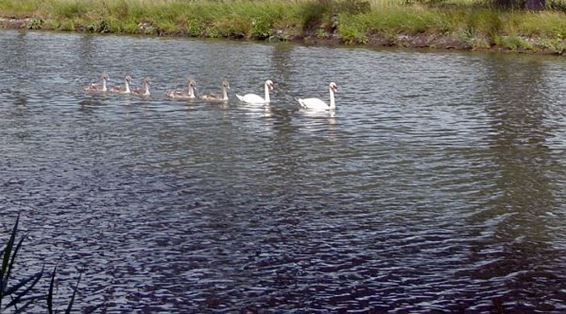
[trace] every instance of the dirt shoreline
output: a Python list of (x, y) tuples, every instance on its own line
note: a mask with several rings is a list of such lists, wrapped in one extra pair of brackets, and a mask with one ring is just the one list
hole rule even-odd
[(32, 19), (30, 18), (22, 18), (4, 17), (0, 17), (0, 28), (5, 29), (27, 29), (28, 24), (29, 24)]
[[(292, 34), (283, 30), (274, 30), (274, 35), (264, 40), (258, 40), (242, 38), (229, 37), (225, 39), (236, 40), (277, 42), (277, 41), (298, 43), (310, 45), (331, 46), (377, 48), (382, 48), (386, 47), (393, 48), (448, 50), (477, 51), (493, 51), (509, 53), (521, 53), (547, 55), (563, 55), (566, 47), (566, 40), (554, 44), (554, 48), (549, 48), (550, 39), (542, 38), (521, 38), (532, 45), (532, 49), (519, 48), (515, 49), (509, 49), (493, 44), (487, 39), (481, 39), (485, 43), (481, 48), (475, 47), (465, 40), (456, 36), (426, 33), (414, 35), (401, 34), (394, 36), (385, 36), (381, 34), (373, 34), (368, 36), (366, 44), (347, 44), (336, 31), (332, 33), (326, 31), (324, 34), (306, 31), (303, 35)], [(35, 18), (0, 17), (0, 29), (25, 30), (50, 30), (42, 27), (45, 21)], [(158, 29), (148, 33), (147, 29), (154, 27), (145, 23), (139, 23), (139, 34), (151, 36), (182, 37), (199, 38), (189, 36), (183, 33), (171, 33), (163, 32)], [(92, 33), (83, 28), (79, 28), (76, 32), (81, 33)]]

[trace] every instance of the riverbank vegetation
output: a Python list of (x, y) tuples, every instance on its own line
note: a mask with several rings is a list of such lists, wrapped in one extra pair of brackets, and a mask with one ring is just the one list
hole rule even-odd
[(537, 0), (294, 0), (126, 0), (0, 0), (0, 16), (4, 17), (0, 23), (5, 27), (98, 33), (141, 34), (213, 38), (229, 38), (263, 40), (283, 40), (332, 43), (352, 45), (425, 47), (468, 49), (497, 49), (562, 54), (566, 47), (566, 2)]
[[(26, 237), (24, 235), (17, 240), (18, 227), (20, 218), (18, 215), (7, 242), (0, 251), (1, 264), (0, 265), (0, 313), (6, 309), (11, 313), (27, 313), (32, 305), (39, 300), (45, 300), (48, 314), (52, 314), (57, 312), (54, 306), (54, 300), (55, 294), (54, 290), (55, 284), (56, 266), (51, 274), (49, 288), (47, 293), (36, 292), (35, 287), (44, 275), (44, 268), (32, 274), (23, 276), (15, 270), (15, 266), (18, 254)], [(79, 278), (73, 289), (72, 295), (64, 312), (66, 314), (72, 312), (80, 278), (79, 274)]]

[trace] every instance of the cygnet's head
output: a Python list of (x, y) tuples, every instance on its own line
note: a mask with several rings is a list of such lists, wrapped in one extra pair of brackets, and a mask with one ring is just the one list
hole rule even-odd
[(227, 89), (230, 89), (230, 86), (228, 81), (226, 80), (225, 79), (222, 83), (222, 86)]

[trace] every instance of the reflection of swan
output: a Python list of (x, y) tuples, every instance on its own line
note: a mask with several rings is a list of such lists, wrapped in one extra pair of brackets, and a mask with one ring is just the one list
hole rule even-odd
[(108, 74), (104, 73), (101, 77), (102, 83), (101, 85), (96, 83), (93, 83), (83, 89), (87, 92), (107, 92), (107, 81), (109, 78)]
[(335, 102), (335, 98), (334, 93), (338, 91), (337, 85), (332, 81), (329, 85), (330, 101), (329, 105), (320, 99), (318, 98), (310, 98), (300, 99), (302, 98), (297, 99), (301, 106), (307, 109), (316, 110), (332, 110), (336, 108)]
[(230, 87), (229, 82), (225, 79), (222, 83), (223, 96), (215, 95), (205, 95), (200, 98), (203, 100), (209, 102), (228, 102), (228, 95), (227, 90), (231, 88)]
[(150, 80), (147, 76), (143, 81), (143, 88), (139, 88), (132, 91), (133, 94), (137, 96), (147, 97), (150, 96), (149, 85), (150, 87)]
[(266, 104), (270, 102), (269, 91), (269, 90), (273, 90), (273, 86), (274, 86), (273, 82), (270, 80), (266, 80), (264, 85), (265, 95), (265, 99), (260, 96), (255, 94), (247, 94), (243, 96), (236, 94), (237, 97), (240, 101), (245, 102), (249, 104)]
[(196, 81), (189, 79), (187, 83), (187, 91), (181, 90), (174, 90), (168, 91), (166, 92), (166, 96), (172, 99), (187, 100), (196, 98), (195, 97), (194, 89), (196, 88)]
[(130, 85), (132, 78), (128, 75), (126, 76), (125, 77), (125, 88), (115, 87), (111, 89), (112, 94), (113, 93), (124, 94), (130, 94), (131, 92), (129, 83)]

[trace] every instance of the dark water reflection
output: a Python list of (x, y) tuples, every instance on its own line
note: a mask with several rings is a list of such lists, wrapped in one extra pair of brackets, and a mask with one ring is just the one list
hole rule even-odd
[[(63, 34), (0, 32), (0, 205), (2, 230), (8, 231), (18, 212), (23, 214), (23, 228), (30, 233), (20, 265), (30, 270), (59, 263), (61, 305), (78, 270), (85, 270), (78, 307), (100, 304), (109, 312), (291, 311), (300, 312), (432, 312), (437, 310), (484, 312), (500, 310), (566, 312), (566, 230), (562, 227), (566, 212), (566, 118), (565, 113), (566, 64), (561, 58), (337, 49), (243, 43), (84, 36)], [(272, 107), (253, 110), (232, 100), (228, 106), (172, 102), (161, 97), (166, 89), (182, 85), (189, 74), (198, 80), (200, 91), (218, 91), (221, 79), (228, 78), (234, 92), (261, 92), (262, 81), (270, 77), (278, 83)], [(80, 89), (104, 71), (109, 71), (112, 85), (121, 84), (121, 77), (130, 72), (138, 82), (145, 75), (153, 77), (153, 97), (149, 100), (112, 96), (85, 96)], [(331, 79), (340, 85), (336, 115), (312, 114), (298, 110), (293, 98), (306, 95), (327, 97), (326, 86)]]

